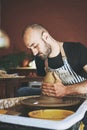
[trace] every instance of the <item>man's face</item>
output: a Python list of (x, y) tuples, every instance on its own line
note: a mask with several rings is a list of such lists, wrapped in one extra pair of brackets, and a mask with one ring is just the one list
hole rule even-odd
[(24, 42), (27, 48), (30, 48), (34, 56), (37, 55), (43, 59), (47, 59), (45, 58), (49, 57), (49, 55), (51, 52), (51, 47), (46, 41), (45, 42), (43, 38), (42, 40), (42, 37), (40, 33), (41, 32), (34, 31), (36, 30), (28, 29), (25, 33), (23, 38), (24, 40)]

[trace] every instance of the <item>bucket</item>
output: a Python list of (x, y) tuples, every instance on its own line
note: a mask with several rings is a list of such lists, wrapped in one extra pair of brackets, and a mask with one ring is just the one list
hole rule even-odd
[[(58, 120), (59, 121), (64, 119), (73, 114), (74, 112), (70, 110), (56, 109), (45, 109), (41, 110), (35, 110), (28, 113), (28, 116), (34, 118), (44, 119), (51, 120)], [(70, 128), (66, 130), (83, 130), (81, 126), (80, 127), (80, 122), (77, 123)]]
[(69, 116), (75, 112), (67, 110), (57, 109), (44, 109), (42, 110), (37, 110), (29, 112), (28, 114), (30, 117), (42, 119), (55, 120), (61, 120)]

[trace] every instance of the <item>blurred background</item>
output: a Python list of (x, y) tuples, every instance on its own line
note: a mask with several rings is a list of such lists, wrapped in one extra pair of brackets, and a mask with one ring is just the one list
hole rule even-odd
[[(1, 48), (0, 51), (0, 62), (3, 58), (3, 55), (5, 60), (6, 58), (6, 63), (9, 59), (9, 57), (15, 61), (19, 59), (17, 56), (21, 57), (21, 59), (22, 60), (24, 60), (26, 53), (30, 56), (28, 57), (33, 57), (30, 55), (32, 55), (29, 49), (25, 49), (27, 48), (24, 46), (23, 40), (21, 35), (24, 28), (27, 24), (36, 23), (43, 24), (41, 25), (45, 26), (53, 37), (60, 41), (71, 41), (80, 42), (86, 46), (87, 46), (87, 0), (0, 0), (0, 28), (5, 31), (8, 35), (10, 40), (10, 46), (7, 48)], [(18, 61), (18, 65), (19, 63), (20, 61)], [(16, 59), (15, 56), (15, 54), (16, 55)]]

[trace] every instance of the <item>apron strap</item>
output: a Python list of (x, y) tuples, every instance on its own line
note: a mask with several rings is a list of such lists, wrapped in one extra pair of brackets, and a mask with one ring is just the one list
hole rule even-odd
[[(59, 46), (60, 46), (60, 50), (62, 57), (63, 61), (65, 59), (67, 59), (67, 57), (64, 50), (63, 45), (63, 43), (60, 43)], [(45, 62), (45, 67), (46, 73), (49, 69), (48, 68), (48, 59), (46, 59)]]
[(45, 71), (48, 72), (48, 59), (46, 59), (45, 62)]
[(63, 45), (61, 42), (60, 44), (59, 44), (62, 57), (62, 59), (67, 59), (67, 57), (64, 50)]

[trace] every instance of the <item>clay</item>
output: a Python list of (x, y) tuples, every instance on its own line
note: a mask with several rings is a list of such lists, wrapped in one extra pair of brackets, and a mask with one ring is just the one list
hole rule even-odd
[(56, 81), (54, 76), (53, 73), (54, 72), (47, 72), (46, 76), (44, 78), (43, 82), (46, 83), (55, 83), (55, 81)]
[(47, 72), (46, 76), (44, 78), (43, 82), (46, 83), (51, 83), (62, 82), (58, 75), (54, 72)]

